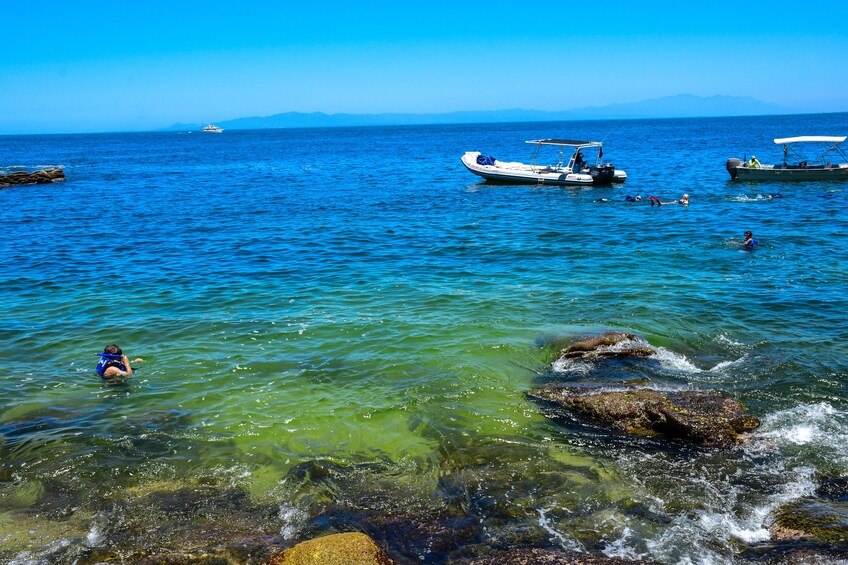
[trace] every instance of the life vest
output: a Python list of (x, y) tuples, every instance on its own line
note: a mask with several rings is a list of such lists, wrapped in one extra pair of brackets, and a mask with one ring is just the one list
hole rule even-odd
[(101, 357), (95, 369), (99, 376), (103, 377), (106, 369), (110, 367), (116, 367), (124, 373), (128, 370), (119, 357), (107, 354), (100, 354)]

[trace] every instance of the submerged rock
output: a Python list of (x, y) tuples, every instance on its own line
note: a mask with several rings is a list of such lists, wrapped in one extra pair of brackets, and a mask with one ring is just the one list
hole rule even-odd
[(646, 435), (656, 435), (685, 440), (708, 446), (729, 446), (738, 443), (740, 434), (756, 429), (759, 425), (759, 420), (748, 413), (741, 403), (715, 392), (695, 391), (664, 391), (626, 386), (581, 387), (553, 384), (541, 387), (531, 392), (531, 396), (551, 403), (569, 412), (623, 432)]
[(0, 174), (0, 187), (16, 185), (43, 184), (57, 182), (65, 180), (65, 176), (62, 168), (56, 169), (45, 169), (32, 172), (19, 171), (4, 176)]
[(571, 359), (591, 360), (613, 358), (641, 358), (648, 357), (654, 354), (655, 350), (649, 346), (645, 340), (634, 334), (622, 332), (609, 331), (597, 336), (572, 343), (563, 349), (560, 353), (560, 358)]
[(393, 565), (393, 561), (388, 556), (370, 537), (364, 534), (355, 532), (328, 535), (300, 543), (272, 557), (267, 565)]
[(797, 499), (780, 507), (770, 527), (771, 539), (777, 541), (802, 541), (829, 551), (836, 550), (844, 554), (848, 552), (848, 476), (839, 474), (819, 477), (819, 484), (814, 496)]

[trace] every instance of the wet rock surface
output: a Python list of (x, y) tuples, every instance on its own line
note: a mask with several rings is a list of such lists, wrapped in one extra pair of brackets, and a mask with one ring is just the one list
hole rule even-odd
[(66, 179), (62, 169), (45, 169), (32, 172), (19, 171), (11, 173), (7, 175), (0, 175), (0, 187), (16, 185), (44, 184), (62, 181)]
[(771, 539), (780, 542), (803, 542), (809, 551), (810, 547), (831, 552), (837, 552), (843, 555), (848, 554), (848, 476), (840, 474), (819, 477), (819, 484), (813, 496), (801, 498), (785, 504), (779, 508), (770, 527)]
[(642, 338), (631, 333), (610, 331), (597, 336), (591, 337), (572, 343), (561, 350), (560, 357), (565, 359), (596, 360), (614, 358), (643, 358), (652, 356), (655, 352)]
[(758, 419), (748, 413), (742, 404), (722, 394), (713, 392), (680, 390), (655, 390), (630, 386), (611, 386), (579, 387), (554, 383), (537, 388), (530, 393), (531, 397), (546, 401), (568, 412), (622, 432), (644, 435), (651, 435), (684, 440), (707, 446), (731, 446), (739, 442), (741, 434), (756, 429), (759, 425)]
[(465, 565), (629, 565), (635, 565), (649, 562), (627, 560), (623, 559), (577, 553), (569, 553), (554, 549), (530, 548), (520, 548), (494, 553), (492, 555), (458, 563)]
[(328, 535), (300, 543), (276, 555), (269, 560), (268, 565), (305, 565), (310, 564), (333, 565), (393, 565), (393, 561), (386, 554), (370, 537), (361, 533), (351, 532)]

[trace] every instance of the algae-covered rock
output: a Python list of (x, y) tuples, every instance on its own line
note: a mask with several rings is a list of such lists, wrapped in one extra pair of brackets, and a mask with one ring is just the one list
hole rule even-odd
[(648, 357), (654, 354), (655, 350), (649, 346), (645, 340), (631, 333), (610, 331), (603, 334), (572, 343), (563, 349), (560, 353), (560, 358), (590, 360), (613, 358), (641, 358)]
[(774, 523), (771, 528), (772, 539), (781, 540), (805, 540), (812, 541), (818, 544), (833, 547), (840, 547), (848, 551), (848, 506), (845, 502), (811, 498), (803, 498), (783, 506), (778, 512)]
[(714, 392), (678, 390), (674, 391), (664, 391), (626, 386), (608, 387), (581, 387), (550, 384), (534, 390), (531, 396), (551, 403), (569, 412), (623, 432), (681, 439), (708, 446), (729, 446), (738, 443), (741, 434), (759, 427), (759, 419), (747, 413), (744, 406), (735, 400)]
[(814, 496), (801, 498), (783, 505), (779, 509), (770, 527), (771, 539), (778, 541), (803, 541), (830, 550), (837, 550), (848, 553), (848, 476), (839, 473), (817, 476), (818, 484)]
[(393, 561), (385, 553), (371, 538), (364, 534), (355, 532), (329, 535), (303, 542), (276, 555), (269, 561), (268, 565), (392, 565)]

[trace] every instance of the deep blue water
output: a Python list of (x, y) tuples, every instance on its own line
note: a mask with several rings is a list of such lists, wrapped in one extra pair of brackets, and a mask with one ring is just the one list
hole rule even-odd
[[(848, 465), (848, 322), (848, 223), (848, 183), (731, 183), (724, 160), (755, 154), (764, 164), (782, 159), (776, 136), (845, 134), (848, 114), (773, 117), (249, 131), (28, 136), (0, 136), (0, 168), (64, 166), (65, 183), (0, 189), (0, 530), (0, 558), (50, 561), (58, 546), (90, 550), (106, 543), (98, 518), (117, 493), (167, 482), (188, 485), (215, 478), (281, 508), (271, 527), (294, 541), (311, 533), (305, 495), (280, 486), (295, 467), (318, 460), (352, 468), (379, 460), (379, 480), (393, 483), (380, 503), (385, 510), (429, 500), (445, 476), (465, 476), (520, 523), (565, 549), (674, 562), (745, 560), (745, 551), (768, 539), (767, 522), (779, 503), (810, 493), (815, 472)], [(547, 343), (606, 329), (635, 331), (658, 349), (657, 385), (726, 390), (764, 421), (750, 442), (726, 454), (673, 452), (595, 441), (550, 420), (524, 395), (533, 385), (555, 378), (576, 378), (553, 363)], [(465, 150), (479, 150), (503, 160), (527, 161), (533, 151), (523, 141), (549, 137), (603, 139), (605, 157), (630, 175), (624, 186), (581, 188), (493, 185), (469, 174), (458, 160)], [(94, 353), (112, 341), (146, 362), (128, 384), (106, 387), (93, 375)], [(467, 514), (496, 531), (511, 521), (478, 503)], [(688, 192), (691, 206), (649, 207), (647, 195), (674, 199)], [(751, 252), (734, 245), (749, 228), (762, 243)], [(102, 487), (107, 476), (121, 476), (112, 489)], [(642, 194), (641, 204), (624, 203), (624, 196)], [(45, 518), (45, 501), (62, 511)], [(437, 551), (418, 560), (440, 563)], [(68, 502), (52, 491), (76, 493)], [(522, 477), (520, 484), (491, 477)]]

